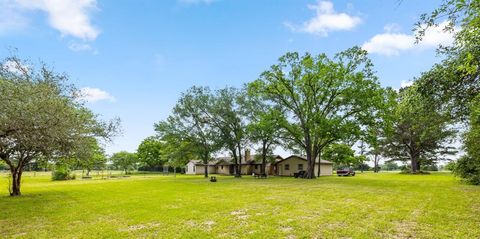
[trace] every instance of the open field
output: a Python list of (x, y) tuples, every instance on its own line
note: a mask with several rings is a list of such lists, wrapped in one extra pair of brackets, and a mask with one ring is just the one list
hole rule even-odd
[(183, 176), (137, 175), (129, 178), (102, 180), (83, 180), (52, 182), (49, 175), (25, 176), (22, 188), (24, 196), (15, 198), (7, 196), (7, 180), (4, 174), (0, 180), (2, 190), (0, 200), (0, 237), (33, 238), (123, 238), (127, 237), (148, 238), (316, 238), (480, 238), (480, 187), (464, 185), (447, 173), (437, 173), (430, 175), (402, 175), (395, 173), (366, 173), (351, 177), (324, 177), (314, 180), (283, 178), (255, 179), (247, 175), (240, 179), (220, 176), (218, 183), (211, 183), (200, 176)]

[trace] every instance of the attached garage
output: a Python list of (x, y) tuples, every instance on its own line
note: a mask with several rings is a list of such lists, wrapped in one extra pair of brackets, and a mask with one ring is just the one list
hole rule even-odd
[[(205, 165), (199, 160), (190, 160), (187, 164), (185, 168), (185, 173), (191, 175), (199, 175), (204, 174), (205, 169)], [(215, 166), (216, 165), (211, 165), (209, 164), (207, 169), (209, 174), (212, 173), (212, 174), (216, 173)]]
[[(292, 176), (296, 173), (300, 171), (307, 171), (307, 160), (305, 156), (292, 155), (276, 163), (276, 175), (281, 176)], [(331, 176), (333, 172), (333, 163), (325, 160), (321, 160), (319, 164), (318, 160), (317, 160), (314, 171), (316, 176), (320, 166), (320, 176)]]

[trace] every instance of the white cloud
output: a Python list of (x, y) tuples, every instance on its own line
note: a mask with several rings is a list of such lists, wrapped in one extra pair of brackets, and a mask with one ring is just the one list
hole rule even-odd
[(308, 8), (316, 12), (315, 16), (309, 20), (304, 22), (302, 25), (298, 26), (289, 22), (285, 22), (284, 25), (292, 31), (296, 31), (303, 32), (320, 36), (328, 36), (328, 33), (332, 31), (345, 31), (350, 30), (354, 28), (362, 22), (361, 18), (356, 16), (352, 16), (346, 13), (338, 13), (334, 10), (334, 6), (332, 2), (328, 1), (318, 1), (316, 5), (308, 5)]
[(25, 30), (32, 20), (31, 13), (35, 11), (40, 11), (46, 13), (48, 20), (48, 24), (53, 28), (59, 31), (62, 37), (72, 37), (78, 40), (68, 42), (68, 48), (75, 52), (84, 51), (89, 51), (96, 55), (99, 51), (87, 43), (95, 40), (101, 32), (91, 23), (91, 12), (98, 10), (96, 0), (0, 0), (0, 34), (8, 34), (17, 31)]
[(407, 87), (412, 86), (414, 82), (412, 81), (408, 81), (402, 80), (401, 83), (401, 88), (403, 88)]
[(68, 48), (72, 50), (72, 51), (79, 52), (85, 51), (90, 52), (95, 55), (98, 54), (98, 50), (90, 45), (90, 44), (83, 42), (70, 41), (68, 45)]
[(362, 48), (373, 54), (377, 54), (389, 56), (398, 55), (403, 51), (415, 49), (424, 49), (435, 48), (441, 45), (450, 45), (453, 41), (454, 33), (442, 31), (448, 23), (445, 21), (435, 27), (428, 28), (422, 41), (417, 44), (415, 42), (415, 33), (409, 34), (395, 32), (399, 30), (399, 26), (391, 24), (384, 27), (385, 33), (375, 35), (369, 40), (362, 45)]
[(398, 55), (401, 51), (410, 49), (414, 47), (415, 40), (413, 36), (404, 34), (396, 33), (384, 33), (373, 36), (369, 41), (364, 43), (362, 47), (364, 49), (370, 53), (375, 53), (389, 56), (392, 55)]
[(8, 60), (1, 65), (2, 69), (14, 74), (21, 74), (29, 71), (29, 67), (28, 66), (16, 61)]
[(98, 88), (97, 88), (83, 87), (85, 88), (81, 88), (79, 92), (80, 96), (79, 98), (86, 101), (91, 103), (103, 100), (107, 100), (111, 102), (115, 102), (116, 99), (111, 95), (107, 92)]
[(72, 36), (87, 41), (91, 41), (96, 39), (100, 32), (96, 27), (91, 24), (90, 15), (93, 10), (97, 10), (96, 4), (96, 0), (16, 0), (17, 6), (30, 10), (38, 10), (47, 12), (49, 24), (56, 29), (64, 36)]
[(11, 0), (0, 0), (0, 34), (3, 34), (16, 31), (22, 30), (28, 26), (29, 20), (22, 14), (21, 10), (16, 3)]

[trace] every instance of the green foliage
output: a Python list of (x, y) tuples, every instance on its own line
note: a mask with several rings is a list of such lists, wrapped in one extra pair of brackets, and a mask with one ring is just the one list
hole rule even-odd
[(468, 132), (466, 132), (464, 140), (466, 155), (460, 158), (455, 165), (453, 172), (458, 176), (462, 178), (466, 181), (470, 183), (480, 185), (480, 119), (480, 95), (472, 102), (471, 106), (470, 125)]
[(474, 158), (468, 155), (467, 155), (458, 159), (456, 163), (453, 171), (456, 175), (460, 177), (465, 181), (472, 184), (479, 185), (480, 185), (480, 161), (478, 158)]
[(107, 159), (103, 148), (99, 144), (97, 139), (92, 137), (87, 137), (83, 139), (83, 143), (79, 143), (75, 149), (71, 157), (75, 160), (75, 165), (83, 169), (87, 170), (87, 177), (92, 169), (104, 169)]
[(110, 161), (114, 164), (113, 165), (119, 169), (124, 170), (125, 174), (126, 174), (130, 173), (128, 172), (135, 169), (137, 165), (138, 159), (137, 155), (135, 153), (131, 153), (126, 151), (121, 151), (116, 153), (115, 153), (110, 157)]
[(395, 162), (391, 161), (389, 161), (385, 162), (382, 166), (381, 164), (381, 169), (385, 171), (390, 171), (399, 170), (400, 168)]
[(274, 107), (263, 100), (258, 92), (252, 91), (248, 92), (248, 87), (246, 90), (248, 93), (247, 96), (242, 104), (247, 111), (249, 122), (246, 129), (250, 143), (261, 145), (256, 151), (261, 155), (262, 167), (260, 172), (264, 174), (267, 161), (272, 158), (274, 148), (281, 144), (280, 136), (278, 130), (279, 126), (277, 122), (280, 117), (281, 113), (279, 109)]
[(162, 151), (164, 144), (156, 137), (149, 137), (144, 139), (138, 147), (137, 152), (138, 159), (144, 168), (149, 168), (150, 170), (158, 168), (164, 164), (166, 160), (162, 158)]
[(64, 165), (60, 165), (56, 167), (54, 171), (52, 171), (52, 180), (56, 181), (65, 180), (74, 180), (76, 176), (72, 172), (69, 166)]
[(247, 126), (247, 108), (242, 103), (246, 101), (244, 92), (235, 88), (231, 88), (227, 87), (219, 90), (214, 93), (211, 98), (212, 100), (209, 109), (209, 120), (215, 130), (219, 132), (219, 139), (223, 148), (229, 151), (233, 158), (234, 165), (236, 163), (235, 172), (236, 177), (240, 175), (240, 166), (243, 150), (248, 141)]
[[(184, 93), (183, 93), (175, 106), (171, 115), (165, 121), (161, 121), (155, 124), (155, 130), (160, 138), (165, 138), (188, 142), (191, 151), (206, 164), (211, 158), (212, 154), (219, 150), (223, 144), (221, 140), (221, 134), (215, 127), (212, 120), (211, 107), (213, 103), (213, 97), (209, 88), (205, 87), (198, 87), (194, 86)], [(208, 177), (208, 173), (205, 169), (205, 177)]]
[(350, 166), (354, 165), (357, 161), (357, 160), (354, 155), (354, 150), (349, 146), (345, 144), (332, 144), (323, 151), (322, 157), (323, 159), (328, 160), (333, 162), (339, 167)]
[(302, 149), (306, 154), (308, 163), (307, 168), (307, 178), (314, 178), (314, 161), (321, 152), (323, 148), (336, 141), (354, 138), (360, 134), (360, 126), (372, 118), (381, 99), (380, 87), (374, 74), (371, 61), (367, 57), (367, 52), (355, 47), (339, 53), (332, 59), (328, 58), (326, 54), (322, 54), (315, 56), (308, 54), (301, 56), (297, 53), (288, 53), (281, 57), (278, 64), (271, 66), (270, 70), (263, 72), (259, 79), (249, 84), (249, 91), (258, 93), (281, 112), (278, 121), (281, 138), (285, 141), (285, 145), (294, 149)]
[(480, 90), (480, 28), (480, 1), (476, 0), (444, 0), (441, 5), (430, 14), (423, 14), (417, 24), (418, 34), (418, 39), (420, 39), (428, 28), (439, 24), (440, 21), (446, 20), (448, 23), (444, 30), (447, 31), (452, 31), (456, 30), (454, 45), (447, 47), (443, 46), (438, 50), (447, 57), (441, 63), (437, 64), (426, 74), (429, 76), (422, 80), (422, 89), (426, 94), (435, 95), (437, 101), (450, 109), (457, 118), (464, 119), (469, 116), (469, 102), (479, 94)]
[(0, 162), (0, 170), (7, 170), (8, 168), (8, 166), (5, 162), (1, 161)]
[(451, 171), (455, 171), (456, 165), (456, 161), (451, 161), (447, 163), (444, 167), (445, 170)]
[(398, 161), (409, 161), (411, 171), (416, 172), (420, 169), (421, 165), (429, 165), (434, 163), (439, 160), (443, 160), (445, 156), (455, 152), (450, 145), (456, 132), (449, 125), (451, 119), (449, 115), (444, 114), (428, 103), (429, 101), (417, 91), (417, 84), (404, 89), (400, 92), (398, 102), (393, 113), (392, 128), (385, 140), (385, 148), (384, 155)]
[(86, 138), (96, 137), (108, 140), (117, 132), (119, 121), (103, 122), (79, 101), (78, 91), (67, 83), (68, 77), (63, 74), (58, 74), (43, 65), (38, 69), (31, 65), (14, 57), (6, 59), (0, 67), (0, 158), (10, 167), (12, 174), (12, 190), (10, 194), (14, 196), (20, 195), (20, 185), (23, 168), (31, 161), (40, 158), (47, 158), (53, 161), (71, 156), (79, 146), (83, 144)]

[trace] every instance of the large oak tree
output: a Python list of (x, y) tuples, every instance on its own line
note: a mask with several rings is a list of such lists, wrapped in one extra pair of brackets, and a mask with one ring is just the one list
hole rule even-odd
[(274, 65), (268, 70), (261, 74), (259, 79), (250, 84), (252, 90), (257, 91), (273, 104), (281, 109), (282, 114), (279, 121), (279, 125), (283, 132), (282, 137), (287, 143), (305, 150), (307, 161), (307, 178), (315, 178), (314, 167), (318, 156), (325, 147), (339, 140), (359, 134), (362, 121), (372, 117), (378, 103), (381, 99), (380, 88), (372, 68), (373, 66), (367, 56), (367, 52), (357, 47), (341, 52), (330, 58), (325, 54), (314, 56), (307, 54), (301, 56), (297, 53), (288, 53), (281, 57), (278, 64)]

